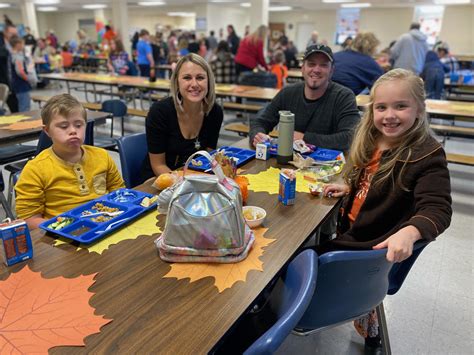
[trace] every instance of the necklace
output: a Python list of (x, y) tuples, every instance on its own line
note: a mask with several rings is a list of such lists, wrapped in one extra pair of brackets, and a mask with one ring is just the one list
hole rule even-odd
[(199, 140), (199, 134), (196, 138), (194, 143), (196, 151), (197, 150), (199, 150), (201, 146), (201, 144)]

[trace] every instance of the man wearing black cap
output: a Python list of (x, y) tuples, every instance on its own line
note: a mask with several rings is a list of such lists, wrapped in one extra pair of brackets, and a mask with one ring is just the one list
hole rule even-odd
[(258, 114), (256, 118), (250, 119), (250, 141), (254, 146), (258, 143), (269, 140), (268, 133), (279, 123), (279, 110), (287, 110), (295, 114), (295, 127), (294, 140), (302, 139), (306, 142), (323, 148), (334, 149), (345, 151), (349, 149), (354, 128), (360, 119), (355, 97), (351, 90), (330, 80), (334, 70), (334, 60), (331, 48), (325, 45), (317, 44), (307, 48), (303, 58), (302, 74), (305, 81), (283, 88), (275, 97), (268, 106)]

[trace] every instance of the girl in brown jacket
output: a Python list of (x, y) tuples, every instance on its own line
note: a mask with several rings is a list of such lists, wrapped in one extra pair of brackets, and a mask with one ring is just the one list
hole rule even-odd
[[(431, 135), (425, 109), (425, 94), (422, 80), (408, 70), (396, 69), (381, 76), (374, 85), (370, 94), (370, 103), (356, 132), (350, 151), (350, 160), (352, 168), (346, 173), (344, 185), (328, 184), (323, 192), (327, 196), (341, 197), (346, 196), (340, 216), (338, 235), (329, 245), (324, 245), (322, 249), (378, 249), (387, 248), (387, 259), (392, 262), (400, 262), (411, 256), (414, 243), (421, 239), (432, 241), (449, 226), (452, 215), (449, 172), (443, 148)], [(369, 345), (379, 344), (376, 316), (372, 313), (369, 318), (355, 323), (363, 336), (376, 338)]]

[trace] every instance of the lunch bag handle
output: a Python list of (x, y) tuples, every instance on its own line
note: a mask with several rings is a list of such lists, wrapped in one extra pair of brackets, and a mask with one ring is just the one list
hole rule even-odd
[(220, 165), (207, 151), (201, 150), (192, 154), (187, 160), (185, 164), (183, 173), (183, 177), (185, 176), (188, 169), (189, 164), (191, 164), (191, 162), (196, 155), (201, 155), (205, 157), (210, 163), (211, 169), (218, 178), (220, 183), (225, 182), (226, 178)]

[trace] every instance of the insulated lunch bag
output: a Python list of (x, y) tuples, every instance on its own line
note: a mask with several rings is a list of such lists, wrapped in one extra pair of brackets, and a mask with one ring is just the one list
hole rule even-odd
[[(199, 151), (190, 156), (186, 162), (184, 169), (183, 179), (167, 190), (161, 193), (164, 197), (158, 200), (160, 210), (167, 209), (167, 218), (164, 232), (155, 242), (161, 258), (166, 261), (175, 262), (202, 262), (233, 263), (245, 259), (254, 241), (254, 235), (245, 222), (242, 210), (242, 199), (240, 190), (237, 184), (223, 174), (221, 167), (206, 151)], [(211, 163), (211, 168), (215, 175), (185, 175), (192, 160), (197, 154), (204, 155)]]

